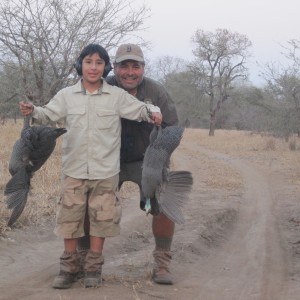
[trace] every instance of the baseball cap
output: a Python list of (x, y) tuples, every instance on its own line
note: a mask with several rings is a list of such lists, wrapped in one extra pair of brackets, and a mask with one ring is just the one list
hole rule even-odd
[(132, 44), (124, 44), (120, 46), (119, 47), (116, 52), (115, 59), (115, 63), (119, 63), (126, 60), (132, 60), (140, 62), (144, 62), (144, 57), (143, 53), (141, 49), (138, 45)]

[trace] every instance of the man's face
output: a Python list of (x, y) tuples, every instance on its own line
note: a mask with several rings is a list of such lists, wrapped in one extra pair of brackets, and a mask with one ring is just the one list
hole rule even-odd
[(127, 60), (114, 65), (114, 72), (119, 86), (129, 92), (131, 91), (135, 91), (140, 83), (142, 82), (144, 73), (144, 63), (139, 62), (130, 60)]
[(105, 66), (105, 61), (100, 57), (98, 53), (94, 53), (94, 54), (84, 57), (82, 63), (82, 68), (83, 80), (90, 84), (94, 84), (99, 82), (103, 74)]

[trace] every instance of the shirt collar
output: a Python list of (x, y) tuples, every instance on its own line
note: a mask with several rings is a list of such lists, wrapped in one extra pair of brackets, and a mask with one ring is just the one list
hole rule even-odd
[[(84, 87), (82, 83), (82, 79), (81, 78), (74, 86), (74, 92), (77, 93), (81, 93), (85, 95), (87, 93), (85, 88)], [(110, 93), (109, 92), (105, 87), (109, 86), (108, 85), (105, 80), (102, 80), (102, 84), (100, 88), (92, 94), (97, 94), (99, 95), (106, 92), (106, 93)]]

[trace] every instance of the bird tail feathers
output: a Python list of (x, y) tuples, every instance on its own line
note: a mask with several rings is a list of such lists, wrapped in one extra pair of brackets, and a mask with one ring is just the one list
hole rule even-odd
[(56, 139), (57, 138), (59, 137), (68, 131), (64, 128), (55, 128)]
[(168, 180), (164, 184), (160, 193), (159, 198), (160, 210), (169, 218), (174, 222), (178, 224), (184, 224), (184, 217), (182, 212), (182, 208), (188, 199), (188, 195), (192, 188), (193, 182), (193, 178), (191, 172), (187, 171), (171, 171), (168, 175)]
[(26, 171), (25, 167), (20, 169), (19, 169), (17, 173), (13, 175), (13, 176), (8, 182), (5, 188), (4, 194), (7, 198), (6, 199), (7, 208), (12, 210), (11, 216), (8, 222), (8, 226), (11, 227), (16, 221), (19, 217), (23, 211), (27, 201), (30, 185), (30, 177)]

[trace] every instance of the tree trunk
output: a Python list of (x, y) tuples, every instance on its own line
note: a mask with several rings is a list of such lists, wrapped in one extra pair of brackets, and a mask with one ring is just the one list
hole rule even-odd
[(215, 128), (216, 120), (216, 116), (215, 112), (211, 114), (210, 122), (209, 135), (210, 136), (214, 136)]

